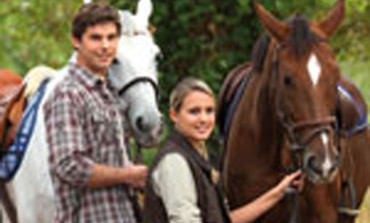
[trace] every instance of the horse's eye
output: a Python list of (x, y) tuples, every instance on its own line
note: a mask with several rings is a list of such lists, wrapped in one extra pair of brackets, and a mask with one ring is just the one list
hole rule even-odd
[(284, 85), (288, 86), (292, 84), (293, 82), (292, 77), (288, 74), (287, 73), (284, 77), (283, 81), (284, 83)]
[(120, 61), (116, 58), (114, 58), (112, 62), (112, 65), (119, 65), (120, 63)]

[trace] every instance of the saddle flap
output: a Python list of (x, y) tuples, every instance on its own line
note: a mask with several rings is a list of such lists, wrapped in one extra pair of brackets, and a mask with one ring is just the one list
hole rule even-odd
[(0, 151), (4, 151), (10, 146), (14, 139), (17, 131), (18, 126), (21, 121), (23, 112), (25, 108), (26, 104), (26, 99), (23, 95), (25, 89), (25, 85), (22, 85), (9, 102), (6, 106), (5, 111), (1, 119), (0, 124), (0, 147), (1, 145)]

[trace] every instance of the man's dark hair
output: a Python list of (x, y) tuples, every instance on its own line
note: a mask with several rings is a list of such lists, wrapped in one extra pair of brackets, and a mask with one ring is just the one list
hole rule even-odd
[(72, 26), (72, 36), (80, 40), (83, 34), (88, 27), (103, 23), (113, 23), (116, 25), (118, 33), (122, 32), (121, 31), (121, 25), (119, 19), (119, 14), (117, 9), (108, 4), (104, 2), (96, 2), (82, 5), (77, 13), (73, 19)]

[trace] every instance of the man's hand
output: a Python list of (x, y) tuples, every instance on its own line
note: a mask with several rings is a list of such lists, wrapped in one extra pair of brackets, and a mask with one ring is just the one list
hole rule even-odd
[(141, 188), (145, 186), (148, 174), (148, 170), (147, 166), (139, 164), (140, 165), (134, 164), (130, 164), (132, 165), (125, 166), (124, 168), (127, 173), (126, 183), (132, 186), (137, 188)]

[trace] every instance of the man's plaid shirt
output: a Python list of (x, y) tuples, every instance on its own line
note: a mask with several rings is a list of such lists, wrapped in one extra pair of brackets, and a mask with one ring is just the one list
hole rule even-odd
[(125, 165), (128, 161), (125, 150), (123, 117), (125, 109), (125, 105), (108, 83), (104, 82), (95, 75), (75, 64), (69, 64), (69, 75), (59, 84), (45, 104), (44, 108), (47, 133), (47, 140), (50, 148), (49, 163), (54, 189), (56, 193), (56, 213), (53, 222), (60, 223), (73, 223), (78, 222), (95, 223), (134, 223), (133, 211), (129, 201), (127, 185), (117, 185), (103, 188), (93, 189), (87, 188), (86, 185), (92, 172), (92, 164), (95, 163), (118, 167)]

